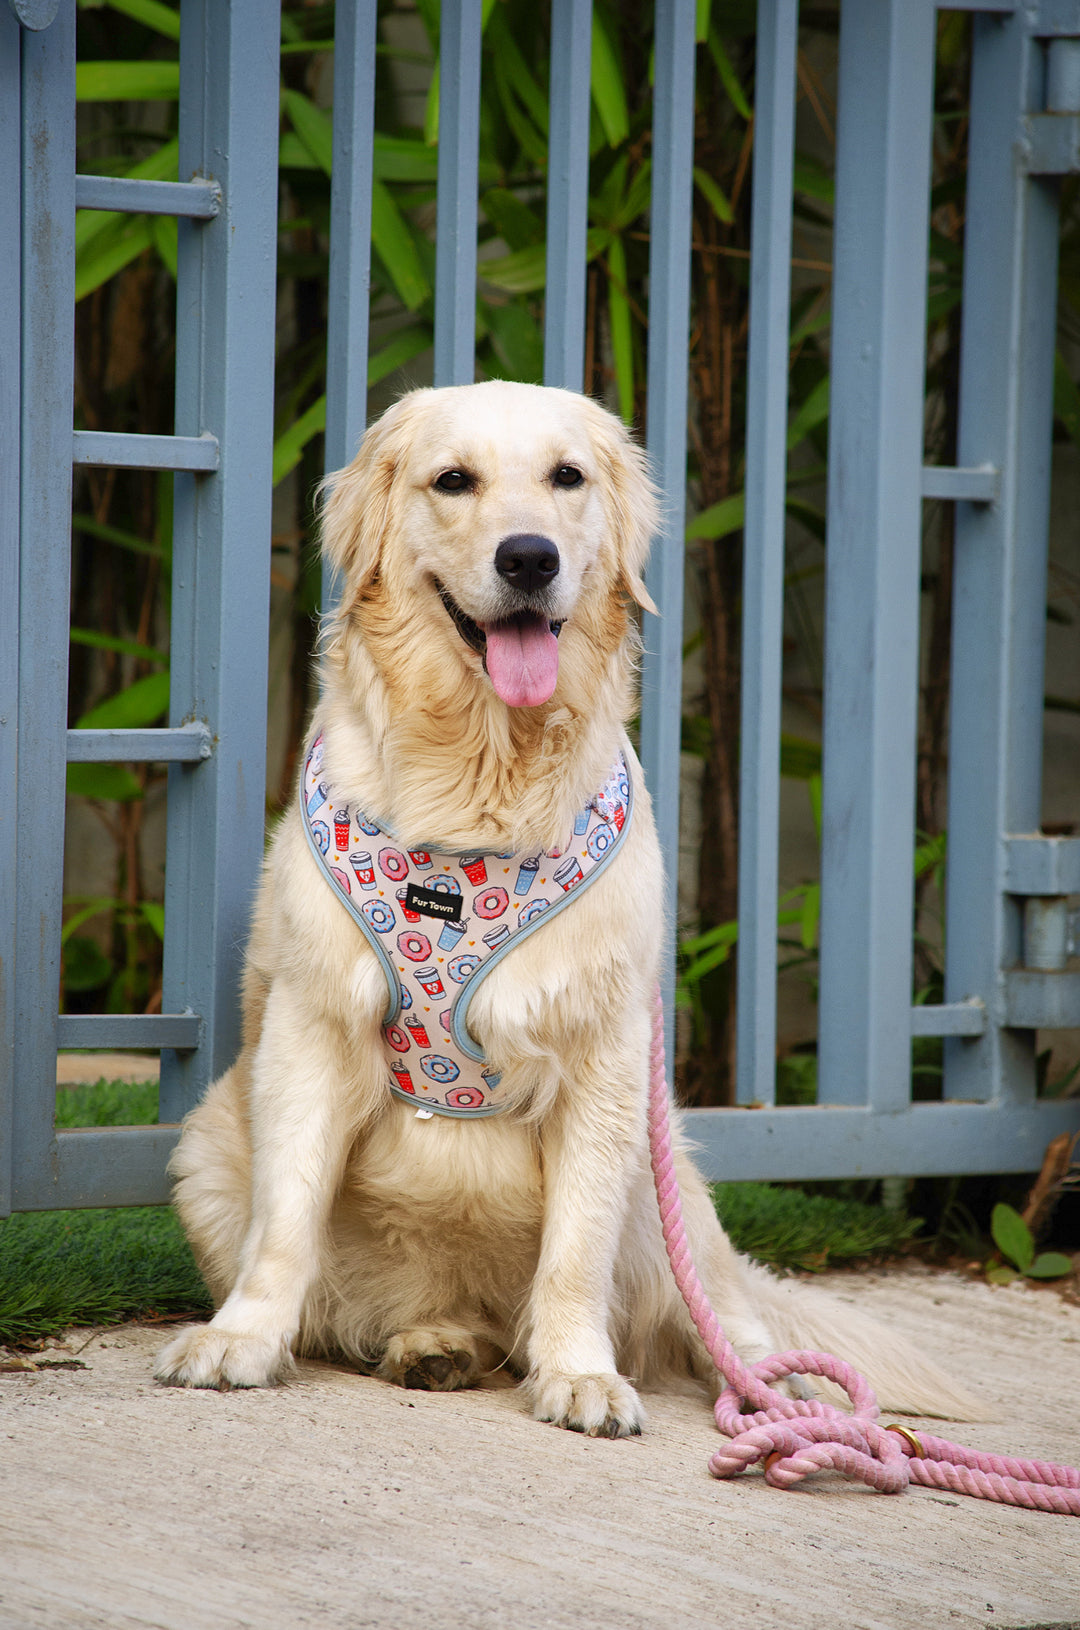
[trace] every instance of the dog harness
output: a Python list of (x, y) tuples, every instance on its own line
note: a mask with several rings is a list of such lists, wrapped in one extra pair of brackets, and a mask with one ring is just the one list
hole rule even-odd
[(382, 1025), (392, 1094), (431, 1113), (461, 1117), (485, 1116), (501, 1110), (500, 1080), (467, 1030), (468, 1007), (480, 983), (523, 939), (568, 906), (615, 858), (630, 828), (634, 796), (625, 759), (620, 751), (602, 788), (575, 819), (571, 844), (565, 851), (457, 855), (434, 846), (406, 848), (382, 824), (339, 797), (322, 775), (323, 739), (320, 734), (309, 748), (299, 789), (304, 832), (323, 875), (377, 954), (387, 982), (389, 1001)]

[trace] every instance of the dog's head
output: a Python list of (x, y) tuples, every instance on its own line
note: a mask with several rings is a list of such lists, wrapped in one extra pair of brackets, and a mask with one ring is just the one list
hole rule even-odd
[(323, 523), (323, 548), (344, 580), (343, 615), (381, 594), (452, 633), (456, 657), (478, 672), (482, 664), (498, 696), (510, 707), (540, 706), (554, 694), (558, 678), (559, 633), (566, 623), (591, 622), (626, 596), (654, 611), (641, 576), (658, 514), (643, 455), (618, 420), (583, 395), (537, 386), (492, 382), (469, 386), (417, 391), (403, 398), (367, 431), (355, 462), (333, 478)]

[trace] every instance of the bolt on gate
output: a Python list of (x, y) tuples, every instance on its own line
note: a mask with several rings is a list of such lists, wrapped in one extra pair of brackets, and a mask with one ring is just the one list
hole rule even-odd
[[(983, 0), (974, 19), (958, 467), (923, 467), (924, 344), (936, 7), (931, 0), (841, 0), (829, 468), (818, 1106), (775, 1108), (776, 938), (781, 634), (797, 0), (759, 0), (746, 492), (738, 1069), (740, 1105), (688, 1116), (710, 1175), (767, 1178), (922, 1175), (1036, 1168), (1049, 1138), (1080, 1125), (1080, 1105), (1036, 1100), (1035, 1029), (1080, 1025), (1080, 972), (1071, 966), (1069, 895), (1080, 893), (1080, 839), (1040, 835), (1041, 720), (1059, 176), (1080, 167), (1080, 0)], [(278, 99), (277, 8), (261, 0), (182, 0), (179, 183), (75, 175), (75, 0), (8, 0), (0, 22), (0, 209), (19, 224), (20, 253), (0, 266), (0, 617), (0, 1210), (155, 1203), (168, 1197), (164, 1168), (179, 1119), (238, 1048), (236, 987), (261, 850), (267, 661)], [(667, 503), (647, 582), (664, 615), (647, 626), (640, 742), (674, 886), (677, 849), (695, 0), (657, 0), (647, 442)], [(70, 500), (73, 463), (176, 470), (170, 726), (136, 731), (66, 730)], [(163, 1013), (58, 1017), (65, 770), (68, 761), (169, 762)], [(175, 436), (73, 433), (74, 209), (168, 213), (179, 219)], [(956, 503), (945, 1003), (913, 1008), (911, 958), (921, 498)], [(328, 469), (348, 461), (365, 424), (376, 17), (373, 0), (339, 1), (337, 12), (326, 449)], [(591, 0), (553, 0), (544, 382), (582, 388)], [(442, 0), (435, 384), (474, 378), (480, 0)], [(161, 1126), (56, 1133), (53, 1125), (57, 1047), (161, 1049)], [(911, 1036), (945, 1037), (944, 1102), (910, 1102)]]

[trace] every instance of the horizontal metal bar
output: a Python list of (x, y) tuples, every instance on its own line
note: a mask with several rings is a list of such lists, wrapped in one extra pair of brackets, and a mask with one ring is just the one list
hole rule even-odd
[(202, 1018), (189, 1012), (178, 1014), (61, 1014), (57, 1021), (57, 1044), (60, 1049), (157, 1050), (164, 1047), (192, 1051), (200, 1045), (202, 1034)]
[(216, 181), (198, 180), (181, 182), (87, 175), (77, 175), (75, 182), (76, 208), (150, 214), (198, 219), (210, 219), (219, 213), (222, 197), (220, 185)]
[(911, 1033), (913, 1037), (954, 1036), (978, 1036), (985, 1033), (987, 1026), (987, 1014), (983, 1002), (976, 998), (966, 1002), (921, 1005), (913, 1006), (911, 1012)]
[(997, 500), (1000, 484), (1000, 473), (992, 464), (973, 468), (963, 468), (947, 466), (922, 466), (922, 498), (991, 503)]
[(1051, 896), (1080, 893), (1080, 838), (1035, 835), (1008, 835), (1004, 841), (1004, 891), (1009, 894)]
[(696, 1110), (683, 1115), (682, 1126), (696, 1147), (695, 1164), (712, 1180), (820, 1180), (851, 1177), (931, 1176), (1039, 1170), (1049, 1141), (1059, 1133), (1080, 1131), (1080, 1102), (1043, 1101), (1019, 1107), (1006, 1103), (949, 1102), (917, 1103), (898, 1113), (876, 1114), (868, 1108), (841, 1106)]
[(128, 729), (68, 729), (67, 734), (67, 762), (126, 762), (135, 763), (198, 762), (212, 757), (214, 738), (208, 725), (200, 720), (180, 727)]
[(1061, 36), (1080, 36), (1080, 0), (1036, 0), (1035, 4), (1028, 7), (1031, 14), (1030, 31), (1035, 38), (1053, 38)]
[(1016, 10), (1017, 0), (938, 0), (937, 10), (985, 12), (1001, 14), (1011, 14)]
[(1080, 970), (1047, 971), (1024, 968), (1014, 968), (1005, 974), (1005, 1025), (1022, 1029), (1068, 1029), (1080, 1027)]
[(217, 437), (207, 434), (196, 437), (146, 435), (111, 432), (74, 431), (73, 464), (137, 469), (212, 472), (220, 467), (220, 451)]
[(1023, 121), (1024, 136), (1019, 146), (1023, 167), (1029, 175), (1064, 175), (1080, 171), (1080, 115), (1073, 113), (1045, 113), (1032, 115)]
[(91, 1128), (57, 1132), (55, 1157), (43, 1171), (22, 1173), (14, 1195), (14, 1210), (21, 1211), (169, 1204), (172, 1189), (165, 1168), (179, 1137), (179, 1126), (165, 1126)]

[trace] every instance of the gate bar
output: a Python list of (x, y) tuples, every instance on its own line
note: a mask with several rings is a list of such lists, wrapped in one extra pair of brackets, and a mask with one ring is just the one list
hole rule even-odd
[(946, 965), (946, 1001), (981, 996), (992, 1020), (984, 1037), (974, 1042), (945, 1042), (945, 1097), (1030, 1102), (1035, 1093), (1035, 1028), (1021, 1028), (1002, 971), (1022, 960), (1022, 902), (1006, 892), (1007, 834), (1037, 833), (1041, 823), (1043, 683), (1058, 238), (1058, 182), (1026, 176), (1013, 148), (1016, 129), (1041, 92), (1043, 53), (1022, 12), (1006, 20), (974, 18), (962, 320), (958, 463), (967, 466), (991, 463), (1002, 471), (999, 502), (993, 506), (960, 503), (956, 511), (949, 767)]
[(160, 1115), (177, 1121), (236, 1056), (240, 1046), (239, 993), (243, 953), (263, 853), (272, 471), (279, 70), (278, 7), (265, 0), (184, 0), (180, 39), (179, 173), (214, 174), (222, 186), (222, 209), (214, 220), (178, 222), (176, 429), (190, 438), (212, 433), (221, 443), (220, 469), (210, 474), (179, 473), (175, 476), (170, 725), (205, 720), (217, 742), (213, 755), (194, 772), (180, 762), (169, 765), (163, 1006), (167, 1012), (201, 1014), (205, 1039), (196, 1052), (162, 1051)]
[(120, 432), (75, 431), (73, 435), (73, 463), (82, 466), (102, 466), (133, 469), (210, 472), (219, 469), (220, 450), (217, 438), (212, 435), (188, 436), (150, 435)]
[(61, 959), (63, 816), (65, 798), (72, 463), (74, 314), (75, 4), (65, 3), (47, 29), (22, 34), (23, 173), (22, 178), (22, 361), (20, 615), (28, 635), (19, 644), (19, 729), (25, 745), (17, 789), (18, 830), (15, 955), (16, 1012), (12, 1203), (21, 1208), (32, 1173), (47, 1180), (52, 1170), (57, 1008)]
[[(0, 931), (7, 936), (16, 919), (17, 840), (16, 819), (18, 756), (19, 602), (20, 255), (14, 251), (0, 256), (0, 420), (10, 439), (0, 460), (0, 763)], [(8, 223), (8, 232), (16, 242), (20, 231), (21, 183), (21, 144), (20, 29), (10, 10), (0, 5), (0, 218)], [(0, 1218), (9, 1214), (11, 1206), (13, 1088), (15, 1061), (15, 986), (13, 957), (0, 954)]]
[[(333, 142), (327, 331), (331, 339), (327, 349), (324, 469), (328, 475), (352, 462), (366, 427), (369, 324), (377, 8), (376, 0), (358, 0), (335, 8)], [(328, 612), (340, 595), (330, 560), (322, 557), (320, 608)]]
[(544, 320), (544, 384), (581, 392), (584, 382), (592, 29), (592, 0), (553, 0), (551, 29), (546, 270)]
[(76, 208), (204, 219), (213, 218), (221, 208), (221, 189), (216, 181), (198, 180), (179, 182), (87, 175), (77, 175), (75, 185)]
[(472, 383), (475, 379), (480, 68), (482, 36), (482, 0), (442, 0), (439, 48), (439, 115), (434, 363), (434, 385), (441, 386)]
[(211, 757), (214, 741), (209, 727), (200, 721), (173, 728), (102, 729), (76, 728), (67, 731), (67, 762), (160, 763), (177, 762), (196, 763)]
[(662, 615), (645, 619), (641, 690), (641, 757), (651, 797), (666, 868), (665, 906), (667, 951), (661, 965), (669, 1073), (674, 1053), (674, 934), (677, 911), (687, 415), (695, 59), (695, 0), (667, 0), (656, 7), (653, 163), (651, 183), (649, 313), (647, 388), (647, 442), (653, 473), (664, 495), (663, 517), (646, 573), (646, 584)]
[(740, 757), (736, 1095), (739, 1103), (775, 1102), (780, 755), (791, 251), (798, 0), (759, 0), (756, 57), (746, 452)]
[(829, 444), (819, 1042), (819, 1103), (871, 1104), (879, 1112), (899, 1112), (910, 1102), (914, 820), (928, 225), (936, 15), (932, 0), (846, 0), (841, 14), (833, 280), (832, 381)]

